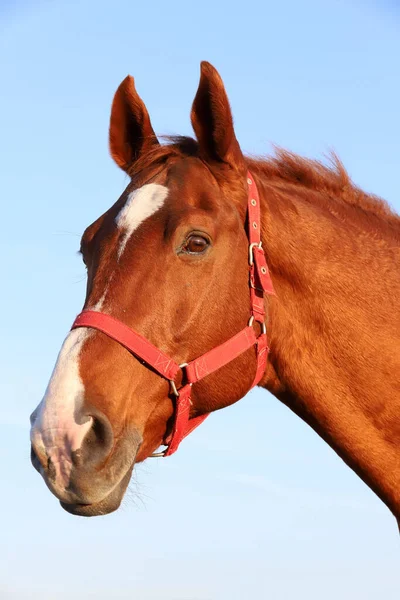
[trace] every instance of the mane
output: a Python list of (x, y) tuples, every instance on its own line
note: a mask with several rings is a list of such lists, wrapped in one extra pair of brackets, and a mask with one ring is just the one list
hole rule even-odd
[(296, 154), (280, 148), (275, 148), (275, 156), (264, 159), (247, 159), (250, 169), (264, 175), (272, 182), (301, 187), (328, 195), (332, 203), (336, 201), (341, 201), (351, 207), (360, 209), (362, 213), (367, 213), (389, 223), (400, 226), (400, 217), (394, 212), (386, 201), (376, 195), (367, 193), (354, 184), (344, 166), (335, 153), (330, 154), (327, 165), (319, 161), (302, 157)]
[(162, 136), (162, 138), (166, 143), (154, 146), (151, 150), (147, 152), (136, 161), (133, 166), (135, 172), (139, 172), (151, 166), (161, 166), (166, 163), (169, 159), (174, 158), (196, 157), (199, 156), (199, 149), (198, 142), (191, 137), (181, 136)]
[[(245, 157), (248, 166), (251, 171), (266, 179), (268, 183), (286, 193), (302, 191), (312, 197), (313, 201), (333, 212), (340, 207), (341, 211), (347, 206), (351, 221), (358, 217), (364, 224), (369, 223), (373, 229), (386, 229), (396, 236), (400, 236), (400, 217), (394, 212), (386, 201), (375, 195), (367, 193), (354, 184), (340, 159), (332, 152), (328, 159), (328, 164), (315, 160), (303, 157), (281, 148), (275, 148), (275, 156), (253, 158)], [(156, 147), (135, 163), (135, 172), (150, 165), (162, 165), (171, 158), (200, 157), (198, 142), (191, 137), (181, 136), (162, 136), (165, 143)]]

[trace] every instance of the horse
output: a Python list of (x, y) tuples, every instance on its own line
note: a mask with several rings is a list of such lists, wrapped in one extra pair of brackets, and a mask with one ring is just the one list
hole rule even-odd
[(107, 514), (119, 508), (135, 465), (153, 455), (167, 455), (175, 451), (183, 438), (209, 414), (239, 401), (255, 383), (272, 393), (317, 432), (373, 491), (400, 520), (400, 271), (400, 219), (384, 200), (356, 188), (336, 154), (328, 164), (301, 157), (281, 148), (268, 158), (245, 157), (237, 140), (229, 101), (219, 72), (210, 64), (202, 61), (199, 86), (190, 113), (195, 136), (157, 139), (147, 110), (130, 75), (119, 85), (112, 103), (109, 133), (110, 153), (116, 164), (129, 175), (129, 183), (119, 199), (83, 232), (80, 251), (87, 270), (87, 289), (83, 310), (65, 339), (42, 401), (31, 416), (31, 461), (66, 511), (75, 515), (90, 516)]

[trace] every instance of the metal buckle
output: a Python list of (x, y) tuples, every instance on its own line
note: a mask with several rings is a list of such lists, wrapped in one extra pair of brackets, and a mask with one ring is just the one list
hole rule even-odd
[(262, 243), (261, 241), (258, 243), (251, 243), (249, 246), (249, 265), (252, 266), (253, 266), (254, 262), (254, 258), (253, 249), (255, 247), (259, 247), (257, 248), (262, 249)]

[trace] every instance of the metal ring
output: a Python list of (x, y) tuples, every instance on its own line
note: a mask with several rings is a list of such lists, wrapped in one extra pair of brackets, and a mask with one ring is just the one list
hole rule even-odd
[[(171, 391), (177, 398), (180, 396), (179, 391), (178, 391), (174, 380), (170, 379), (169, 382), (171, 387)], [(186, 362), (184, 363), (179, 364), (179, 368), (182, 369), (187, 366), (189, 365)], [(192, 385), (191, 383), (190, 385)]]
[(174, 380), (169, 380), (171, 388), (172, 393), (178, 398), (179, 397), (179, 393), (176, 387)]
[[(262, 330), (262, 334), (264, 334), (265, 335), (267, 331), (266, 330), (266, 325), (265, 321), (259, 322), (261, 321), (256, 321), (260, 323)], [(248, 322), (248, 326), (250, 327), (253, 325), (255, 318), (252, 314)]]

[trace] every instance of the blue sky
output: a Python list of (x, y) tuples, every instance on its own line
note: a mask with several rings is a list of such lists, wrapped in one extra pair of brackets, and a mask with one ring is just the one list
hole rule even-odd
[(0, 419), (1, 495), (0, 597), (5, 600), (123, 599), (154, 600), (330, 599), (399, 599), (399, 537), (391, 513), (308, 427), (266, 392), (254, 391), (239, 403), (209, 418), (170, 459), (149, 461), (139, 468), (121, 511), (104, 518), (80, 519), (64, 513), (29, 463), (28, 417), (42, 396), (60, 345), (84, 298), (85, 271), (76, 253), (83, 228), (118, 198), (127, 181), (108, 156), (107, 135), (110, 101), (119, 82), (131, 72), (149, 109), (155, 129), (160, 133), (191, 133), (189, 111), (198, 83), (200, 59), (210, 60), (221, 72), (232, 104), (238, 138), (247, 153), (268, 153), (272, 142), (319, 159), (332, 148), (340, 155), (357, 185), (384, 197), (400, 211), (398, 171), (400, 161), (399, 86), (400, 12), (396, 2), (325, 0), (232, 2), (203, 0), (200, 4), (179, 1), (136, 3), (126, 0), (23, 1), (3, 2), (0, 7), (0, 98), (2, 230), (0, 240), (2, 267), (0, 374), (1, 412)]

